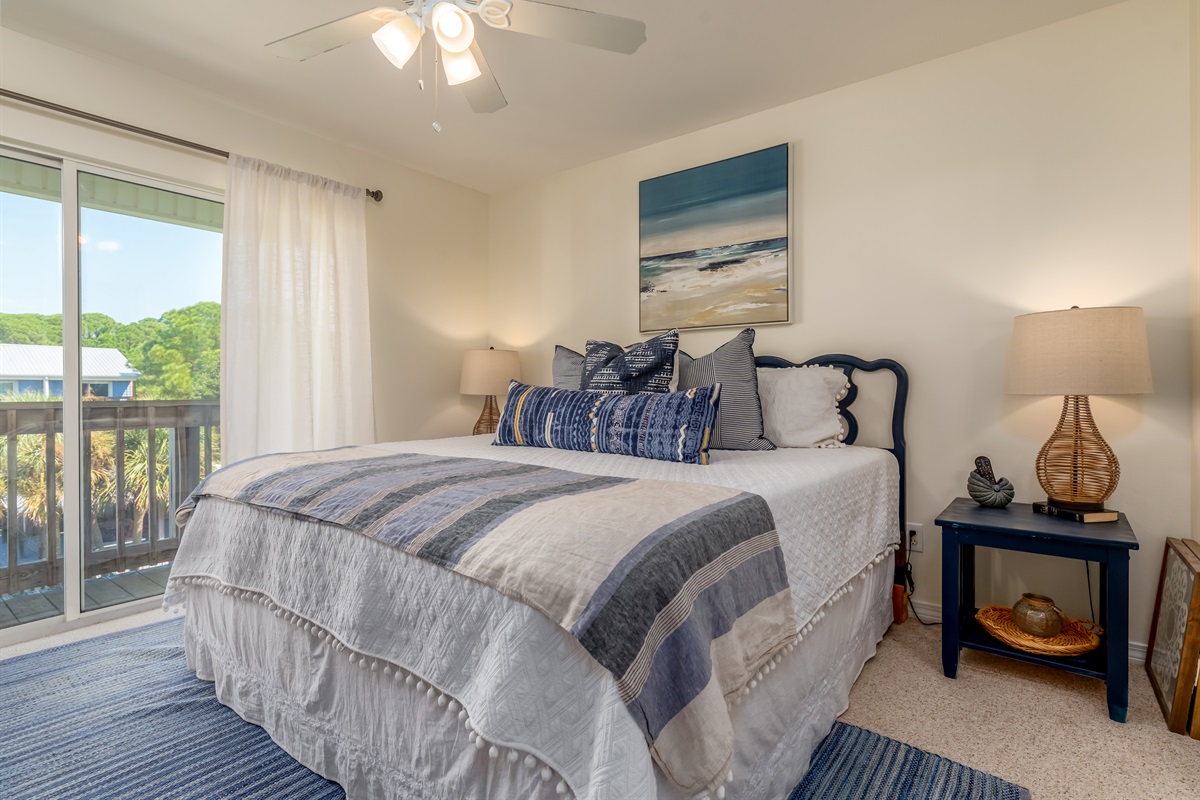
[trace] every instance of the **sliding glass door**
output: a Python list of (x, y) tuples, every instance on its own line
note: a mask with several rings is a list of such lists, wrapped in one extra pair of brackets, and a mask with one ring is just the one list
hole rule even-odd
[[(0, 574), (0, 629), (59, 615), (74, 616), (161, 595), (179, 539), (173, 512), (200, 479), (220, 463), (219, 418), (219, 350), (222, 206), (213, 196), (72, 162), (41, 166), (45, 197), (34, 197), (28, 163), (15, 156), (0, 158), (0, 227), (21, 230), (22, 236), (0, 235), (0, 386), (13, 383), (11, 394), (0, 394), (0, 412), (13, 456), (4, 471), (6, 571)], [(40, 203), (56, 205), (42, 216), (59, 216), (36, 260), (25, 243), (36, 227), (24, 221)], [(33, 468), (33, 451), (40, 453), (40, 471)], [(43, 286), (35, 299), (33, 285)]]
[(0, 472), (0, 629), (64, 614), (64, 593), (62, 384), (63, 364), (62, 307), (63, 303), (61, 170), (45, 161), (0, 157), (0, 430), (3, 434), (4, 467)]
[(179, 538), (173, 512), (219, 458), (218, 425), (220, 376), (220, 314), (223, 206), (218, 202), (90, 171), (78, 172), (80, 214), (81, 394), (83, 400), (82, 467), (84, 492), (82, 553), (84, 562), (83, 609), (92, 610), (161, 594)]

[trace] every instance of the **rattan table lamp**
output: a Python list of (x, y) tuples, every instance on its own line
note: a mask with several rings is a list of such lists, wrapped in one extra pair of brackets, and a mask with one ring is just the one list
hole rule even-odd
[(511, 379), (520, 379), (520, 366), (518, 352), (490, 348), (466, 350), (464, 357), (460, 385), (460, 393), (466, 395), (485, 395), (485, 400), (481, 414), (473, 430), (474, 435), (495, 433), (498, 425), (500, 414), (496, 401), (496, 395), (507, 393)]
[(1143, 394), (1153, 392), (1143, 310), (1138, 307), (1073, 308), (1066, 310), (1027, 314), (1014, 318), (1007, 383), (1007, 393), (1027, 395), (1064, 395), (1063, 408), (1057, 427), (1036, 458), (1036, 474), (1051, 506), (1072, 511), (1100, 511), (1118, 484), (1120, 470), (1117, 458), (1099, 432), (1091, 413), (1088, 395)]

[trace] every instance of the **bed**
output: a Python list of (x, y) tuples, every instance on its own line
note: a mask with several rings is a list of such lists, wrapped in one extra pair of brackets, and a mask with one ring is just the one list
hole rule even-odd
[[(219, 700), (262, 728), (302, 764), (345, 787), (349, 798), (646, 798), (776, 798), (785, 796), (806, 771), (811, 752), (846, 706), (850, 688), (893, 619), (892, 592), (903, 515), (905, 374), (899, 363), (835, 355), (803, 362), (840, 368), (850, 380), (850, 390), (839, 403), (847, 444), (853, 445), (859, 426), (849, 407), (856, 397), (855, 371), (889, 370), (896, 375), (889, 448), (791, 449), (763, 452), (719, 451), (708, 466), (551, 449), (493, 447), (487, 436), (376, 445), (381, 457), (486, 460), (633, 481), (673, 481), (760, 496), (775, 518), (796, 634), (766, 652), (736, 692), (723, 687), (724, 706), (703, 725), (729, 729), (733, 749), (717, 780), (665, 774), (672, 765), (630, 710), (618, 680), (557, 624), (521, 601), (428, 561), (384, 552), (373, 539), (351, 535), (320, 519), (273, 513), (213, 496), (196, 503), (168, 585), (167, 607), (186, 607), (185, 643), (189, 665), (201, 679), (213, 681)], [(801, 366), (778, 358), (759, 357), (760, 368)]]

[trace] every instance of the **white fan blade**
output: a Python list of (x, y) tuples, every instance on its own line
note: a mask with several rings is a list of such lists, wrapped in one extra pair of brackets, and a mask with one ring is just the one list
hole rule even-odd
[(631, 55), (646, 41), (644, 21), (537, 2), (533, 0), (512, 0), (513, 6), (508, 15), (510, 26), (506, 29), (536, 36), (560, 40)]
[(473, 41), (470, 47), (470, 51), (475, 59), (481, 73), (478, 77), (461, 85), (462, 90), (470, 106), (475, 113), (491, 113), (506, 107), (507, 102), (490, 67), (487, 62), (477, 41)]
[(302, 61), (361, 39), (367, 38), (386, 23), (398, 17), (401, 12), (391, 7), (378, 7), (342, 18), (272, 42), (265, 46), (278, 57)]

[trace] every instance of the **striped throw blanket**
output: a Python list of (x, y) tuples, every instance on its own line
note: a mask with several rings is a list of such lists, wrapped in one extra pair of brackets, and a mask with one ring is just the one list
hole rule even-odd
[(683, 788), (698, 790), (719, 787), (730, 765), (733, 739), (726, 701), (797, 635), (790, 593), (773, 517), (762, 497), (719, 486), (596, 476), (503, 461), (405, 454), (362, 446), (325, 451), (260, 457), (231, 465), (210, 475), (178, 510), (181, 526), (204, 497), (216, 497), (338, 526), (480, 582), (541, 612), (572, 635), (594, 659), (614, 676), (623, 701), (644, 731), (655, 758), (669, 778)]

